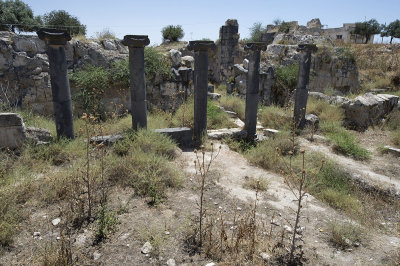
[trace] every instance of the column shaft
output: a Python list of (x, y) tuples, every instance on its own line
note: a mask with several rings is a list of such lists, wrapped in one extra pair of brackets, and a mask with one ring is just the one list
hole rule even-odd
[(194, 135), (195, 141), (200, 141), (202, 136), (206, 133), (207, 127), (207, 100), (208, 78), (208, 50), (200, 50), (195, 52), (195, 59), (194, 82)]

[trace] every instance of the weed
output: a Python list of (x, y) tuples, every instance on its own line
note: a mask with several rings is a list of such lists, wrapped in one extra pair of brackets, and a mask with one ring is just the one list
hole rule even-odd
[(219, 103), (220, 105), (227, 110), (235, 112), (240, 119), (243, 120), (245, 119), (245, 102), (243, 99), (236, 96), (230, 95), (224, 95), (220, 98)]
[(288, 110), (277, 106), (272, 105), (272, 106), (263, 107), (259, 113), (259, 119), (262, 125), (262, 126), (274, 129), (283, 130), (289, 130), (291, 129), (292, 119), (291, 115)]
[(269, 185), (269, 181), (265, 178), (261, 177), (255, 178), (250, 176), (245, 176), (245, 181), (243, 185), (243, 188), (260, 191), (267, 191)]
[(116, 226), (120, 223), (114, 212), (109, 210), (106, 206), (104, 207), (101, 206), (97, 211), (96, 220), (97, 227), (95, 235), (96, 239), (95, 240), (96, 243), (100, 242), (104, 239), (108, 238), (111, 233), (115, 230)]
[(336, 247), (344, 249), (352, 247), (355, 243), (360, 243), (362, 236), (362, 231), (360, 227), (351, 223), (347, 222), (341, 223), (337, 221), (333, 221), (328, 224), (328, 227), (330, 235), (330, 240)]
[(307, 111), (309, 114), (313, 114), (318, 116), (320, 120), (320, 122), (333, 122), (342, 121), (344, 117), (344, 113), (342, 108), (339, 106), (328, 104), (324, 101), (316, 99), (312, 97), (308, 99), (307, 104)]
[(101, 41), (105, 39), (116, 39), (115, 33), (111, 30), (108, 28), (103, 29), (102, 31), (98, 32), (95, 33), (96, 37), (99, 41)]
[(398, 129), (392, 133), (392, 141), (394, 144), (395, 145), (399, 147), (400, 147), (400, 128)]

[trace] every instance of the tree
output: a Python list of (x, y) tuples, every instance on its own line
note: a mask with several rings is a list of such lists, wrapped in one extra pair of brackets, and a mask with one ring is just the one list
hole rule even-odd
[(261, 22), (255, 22), (252, 27), (249, 28), (250, 32), (250, 38), (247, 40), (250, 42), (261, 42), (262, 33), (265, 31), (265, 28), (263, 27)]
[(60, 29), (68, 31), (71, 35), (76, 35), (80, 34), (85, 35), (86, 33), (86, 26), (80, 23), (79, 19), (78, 18), (71, 15), (67, 12), (64, 10), (54, 10), (49, 13), (46, 13), (43, 17), (44, 23), (46, 27)]
[(161, 32), (162, 33), (163, 41), (169, 40), (171, 42), (176, 42), (183, 38), (184, 36), (184, 32), (181, 25), (173, 26), (174, 25), (169, 25), (165, 27), (164, 27)]
[(289, 22), (282, 21), (280, 25), (279, 26), (279, 32), (285, 33), (289, 33), (290, 30), (292, 26), (293, 25)]
[(355, 34), (363, 36), (365, 39), (365, 43), (366, 45), (369, 41), (372, 35), (381, 33), (382, 26), (374, 19), (370, 19), (372, 20), (361, 22), (356, 22), (354, 30), (353, 29), (352, 34)]
[(385, 37), (390, 37), (390, 44), (392, 44), (393, 38), (400, 38), (400, 20), (396, 20), (392, 22), (386, 27), (385, 27), (384, 31), (385, 33)]
[(38, 30), (43, 23), (39, 15), (34, 17), (32, 9), (28, 5), (23, 2), (19, 0), (8, 0), (4, 1), (4, 2), (0, 0), (0, 30), (5, 30), (14, 32), (18, 31), (19, 32), (23, 31), (28, 32), (34, 31)]

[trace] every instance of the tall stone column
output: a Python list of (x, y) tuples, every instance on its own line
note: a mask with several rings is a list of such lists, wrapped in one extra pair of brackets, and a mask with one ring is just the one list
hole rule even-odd
[(56, 126), (57, 136), (72, 139), (74, 138), (74, 132), (72, 108), (71, 97), (67, 68), (67, 63), (65, 51), (65, 46), (71, 38), (68, 32), (61, 30), (41, 28), (37, 33), (40, 40), (44, 40), (47, 46), (47, 54), (49, 59), (50, 75), (54, 110)]
[(309, 82), (310, 69), (311, 65), (311, 58), (312, 52), (318, 51), (315, 44), (299, 44), (297, 50), (300, 56), (299, 63), (298, 83), (296, 89), (295, 95), (294, 118), (294, 122), (297, 129), (303, 129), (305, 124), (305, 120), (306, 110), (308, 95), (308, 91), (307, 87)]
[(147, 35), (125, 35), (122, 44), (129, 47), (129, 57), (130, 79), (131, 101), (132, 127), (135, 131), (139, 128), (147, 128), (147, 111), (146, 88), (145, 74), (144, 53), (144, 47), (148, 45), (150, 41)]
[(208, 82), (208, 53), (210, 49), (214, 50), (216, 46), (213, 41), (190, 41), (188, 47), (189, 50), (194, 51), (195, 55), (194, 84), (194, 142), (197, 146), (201, 141), (202, 136), (206, 133), (207, 127), (207, 104)]
[(266, 49), (266, 45), (263, 43), (247, 43), (244, 48), (245, 50), (249, 51), (249, 62), (247, 78), (246, 98), (245, 117), (245, 129), (247, 133), (247, 139), (251, 140), (256, 137), (257, 113), (259, 98), (259, 84), (260, 76), (259, 72), (260, 62), (260, 51)]

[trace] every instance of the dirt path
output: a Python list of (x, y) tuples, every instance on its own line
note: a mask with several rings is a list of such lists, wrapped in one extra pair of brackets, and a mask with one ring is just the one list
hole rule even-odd
[[(344, 221), (348, 219), (326, 205), (317, 200), (313, 197), (309, 196), (307, 202), (302, 214), (303, 221), (301, 225), (306, 227), (306, 232), (304, 237), (306, 253), (310, 259), (310, 264), (349, 265), (379, 265), (389, 255), (400, 248), (400, 239), (396, 237), (371, 232), (368, 240), (359, 247), (350, 252), (337, 251), (328, 241), (328, 235), (325, 231), (326, 226), (329, 221), (335, 220)], [(284, 183), (282, 177), (251, 165), (248, 162), (242, 155), (230, 150), (227, 145), (222, 145), (221, 153), (211, 168), (221, 174), (218, 184), (233, 197), (245, 201), (252, 202), (255, 198), (255, 193), (242, 187), (246, 176), (255, 177), (263, 177), (269, 180), (269, 187), (266, 195), (261, 199), (261, 203), (264, 203), (270, 207), (267, 216), (272, 217), (274, 214), (277, 223), (283, 226), (294, 220), (295, 198), (292, 193)], [(196, 156), (191, 152), (184, 152), (181, 159), (187, 162), (185, 170), (193, 175), (194, 172), (193, 162)]]

